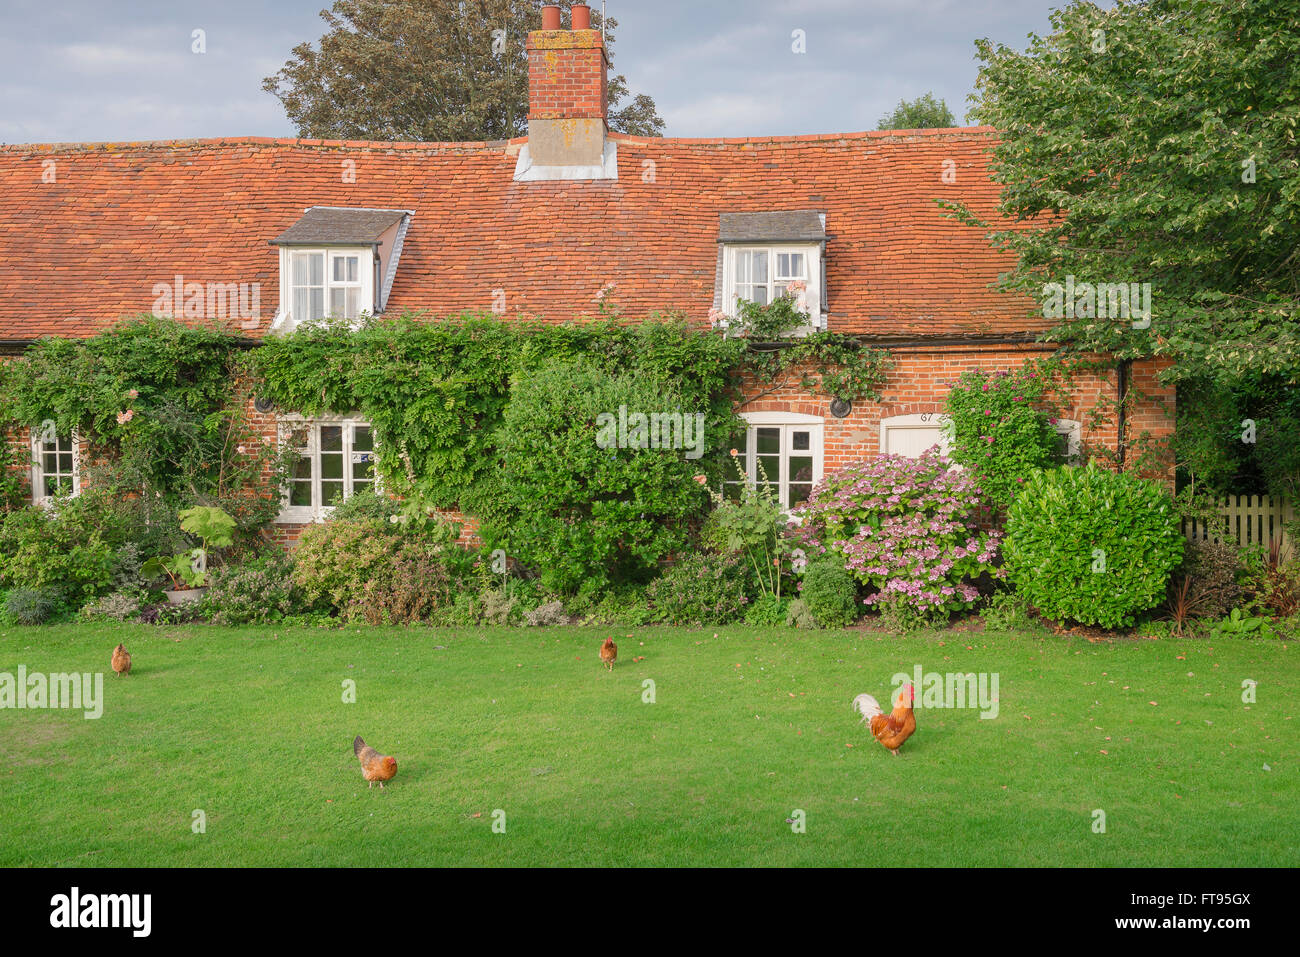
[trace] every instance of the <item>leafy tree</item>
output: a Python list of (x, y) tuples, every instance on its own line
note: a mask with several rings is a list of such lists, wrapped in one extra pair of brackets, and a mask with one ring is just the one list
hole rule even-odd
[(932, 93), (927, 93), (913, 101), (901, 100), (892, 113), (885, 116), (879, 122), (879, 130), (898, 130), (940, 128), (952, 127), (957, 125), (955, 118), (943, 99), (936, 99)]
[(1001, 131), (991, 169), (1002, 188), (1000, 214), (1015, 221), (1012, 228), (990, 225), (957, 204), (949, 206), (959, 217), (990, 231), (994, 245), (1015, 252), (1019, 261), (1001, 285), (1023, 291), (1043, 305), (1047, 283), (1150, 283), (1150, 321), (1098, 316), (1095, 306), (1043, 312), (1059, 324), (1047, 337), (1077, 348), (1128, 358), (1168, 355), (1178, 362), (1169, 375), (1178, 380), (1204, 376), (1230, 381), (1244, 374), (1277, 373), (1294, 383), (1300, 368), (1300, 333), (1296, 312), (1300, 283), (1300, 151), (1296, 136), (1300, 104), (1300, 0), (1149, 0), (1105, 9), (1080, 1), (1052, 13), (1052, 34), (1030, 37), (1029, 51), (1021, 53), (986, 40), (976, 42), (981, 65), (972, 117)]
[[(263, 81), (263, 88), (279, 98), (301, 137), (401, 141), (495, 140), (524, 135), (528, 108), (527, 32), (540, 26), (541, 0), (337, 0), (320, 15), (331, 28), (314, 47), (310, 42), (297, 45), (283, 68)], [(661, 135), (665, 127), (652, 98), (644, 94), (631, 95), (624, 75), (609, 77), (609, 125), (613, 130), (642, 135)], [(617, 20), (605, 19), (607, 50), (611, 48)], [(600, 27), (600, 11), (592, 11), (593, 27)]]

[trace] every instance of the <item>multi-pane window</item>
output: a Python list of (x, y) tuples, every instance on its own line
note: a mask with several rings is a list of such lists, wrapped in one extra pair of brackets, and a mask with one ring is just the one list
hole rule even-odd
[[(822, 477), (822, 425), (810, 422), (762, 422), (754, 421), (736, 447), (737, 457), (750, 484), (765, 484), (772, 489), (783, 507), (790, 508), (807, 500), (814, 485)], [(727, 483), (726, 492), (729, 498), (736, 499), (742, 494), (739, 476)]]
[(806, 289), (809, 279), (809, 256), (805, 250), (758, 247), (754, 248), (738, 248), (731, 251), (731, 288), (733, 299), (749, 300), (760, 305), (767, 305), (780, 296), (790, 296), (801, 299), (799, 292), (791, 290), (791, 283), (800, 284)]
[(292, 317), (296, 323), (329, 318), (356, 319), (363, 307), (363, 287), (360, 255), (355, 253), (337, 253), (322, 251), (300, 251), (290, 253)]
[(72, 433), (59, 433), (51, 425), (33, 435), (33, 471), (32, 480), (33, 500), (39, 503), (65, 492), (78, 492), (76, 436)]
[(318, 519), (328, 509), (357, 492), (375, 487), (374, 433), (369, 424), (356, 420), (293, 423), (287, 426), (289, 439), (300, 454), (292, 467), (283, 515), (290, 520)]

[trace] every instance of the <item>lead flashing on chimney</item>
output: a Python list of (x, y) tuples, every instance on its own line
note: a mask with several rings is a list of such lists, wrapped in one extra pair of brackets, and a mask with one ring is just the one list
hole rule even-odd
[(612, 140), (606, 140), (603, 149), (601, 165), (579, 166), (541, 166), (533, 165), (530, 155), (528, 143), (520, 147), (515, 171), (513, 177), (514, 181), (521, 182), (600, 180), (617, 180), (617, 143)]

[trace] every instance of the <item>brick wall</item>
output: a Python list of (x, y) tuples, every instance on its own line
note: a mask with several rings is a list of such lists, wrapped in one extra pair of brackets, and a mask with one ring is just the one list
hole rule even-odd
[[(1010, 370), (1045, 354), (1043, 347), (1014, 347), (998, 346), (943, 350), (911, 348), (893, 350), (896, 365), (890, 372), (880, 402), (859, 401), (843, 419), (831, 416), (827, 397), (807, 394), (798, 384), (799, 374), (792, 375), (788, 385), (745, 403), (741, 412), (776, 411), (801, 413), (824, 418), (824, 475), (878, 454), (880, 447), (880, 421), (886, 417), (918, 413), (942, 413), (949, 386), (967, 369)], [(1076, 376), (1072, 381), (1069, 406), (1063, 417), (1081, 421), (1084, 445), (1116, 450), (1117, 426), (1109, 400), (1116, 396), (1117, 378), (1113, 367), (1102, 373)], [(1127, 428), (1130, 439), (1143, 432), (1157, 440), (1173, 434), (1174, 389), (1156, 384), (1155, 377), (1168, 363), (1164, 359), (1133, 363), (1129, 387), (1136, 395), (1131, 405)], [(242, 395), (251, 427), (268, 442), (278, 442), (279, 409), (264, 413), (254, 409), (252, 391), (245, 385)], [(276, 523), (268, 532), (269, 539), (285, 547), (293, 547), (307, 526), (301, 523)], [(462, 524), (460, 541), (466, 545), (477, 541), (478, 521), (453, 511), (446, 516)], [(24, 428), (7, 439), (19, 451), (19, 463), (28, 462), (29, 432)], [(1105, 420), (1093, 426), (1090, 413), (1100, 408), (1106, 412)], [(757, 383), (748, 382), (744, 394), (753, 395), (760, 391)], [(1156, 477), (1172, 482), (1171, 472)], [(81, 449), (83, 465), (87, 460), (84, 442)]]
[[(943, 412), (947, 391), (965, 370), (1011, 370), (1045, 354), (1041, 347), (1001, 347), (949, 349), (893, 349), (895, 362), (879, 402), (859, 401), (844, 419), (831, 416), (827, 397), (810, 395), (800, 388), (795, 374), (788, 387), (752, 400), (740, 407), (742, 412), (773, 411), (793, 412), (824, 417), (824, 475), (880, 452), (880, 420), (900, 415)], [(1114, 399), (1118, 385), (1114, 368), (1100, 375), (1079, 375), (1072, 379), (1068, 407), (1061, 417), (1081, 422), (1084, 445), (1116, 450), (1118, 426), (1107, 398)], [(1155, 375), (1165, 365), (1154, 362), (1134, 363), (1131, 385), (1152, 396), (1136, 401), (1129, 414), (1128, 433), (1131, 437), (1141, 428), (1157, 439), (1173, 434), (1174, 388), (1156, 385)], [(1106, 412), (1106, 421), (1091, 426), (1092, 411)], [(746, 383), (746, 396), (759, 392), (757, 383)], [(1172, 483), (1172, 473), (1159, 476)]]

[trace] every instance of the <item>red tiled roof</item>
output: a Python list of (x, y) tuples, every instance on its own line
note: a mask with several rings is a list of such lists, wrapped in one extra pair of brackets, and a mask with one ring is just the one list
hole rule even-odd
[[(278, 301), (278, 251), (268, 244), (313, 205), (414, 210), (388, 310), (424, 309), (440, 315), (492, 308), (495, 289), (505, 291), (507, 313), (561, 320), (596, 314), (596, 293), (610, 281), (619, 310), (631, 317), (674, 308), (703, 323), (713, 300), (720, 212), (817, 209), (826, 212), (828, 300), (833, 331), (873, 334), (1007, 334), (1027, 331), (1028, 302), (987, 288), (1012, 260), (990, 249), (981, 231), (946, 219), (934, 199), (960, 199), (986, 218), (995, 218), (998, 190), (986, 173), (993, 130), (975, 128), (742, 139), (639, 138), (617, 134), (619, 178), (615, 181), (517, 183), (512, 180), (519, 143), (383, 143), (251, 138), (108, 144), (0, 146), (0, 339), (87, 335), (121, 317), (151, 310), (157, 282), (260, 282), (263, 318), (253, 336), (267, 330)], [(946, 159), (955, 163), (955, 185), (941, 180)], [(345, 161), (355, 163), (355, 183), (344, 182)]]

